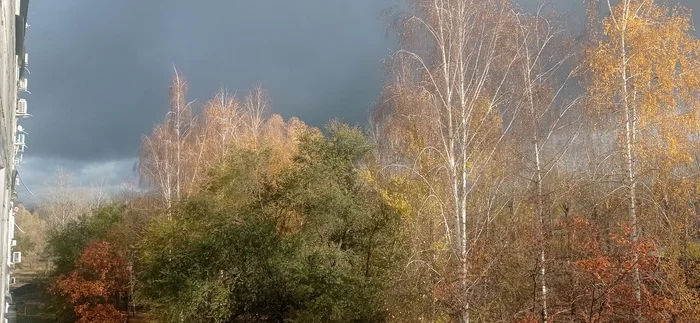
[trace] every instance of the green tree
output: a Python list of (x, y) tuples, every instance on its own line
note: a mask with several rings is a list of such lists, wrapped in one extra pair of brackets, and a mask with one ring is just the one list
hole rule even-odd
[(209, 322), (222, 322), (265, 319), (279, 322), (289, 319), (307, 322), (383, 321), (380, 293), (386, 281), (399, 219), (397, 211), (385, 201), (380, 193), (362, 178), (362, 167), (372, 148), (359, 130), (332, 122), (327, 128), (327, 138), (311, 130), (300, 137), (298, 151), (291, 164), (275, 177), (274, 157), (270, 149), (232, 151), (230, 157), (212, 176), (204, 193), (179, 204), (173, 211), (173, 221), (156, 222), (149, 229), (142, 247), (142, 292), (168, 321)]
[(86, 246), (92, 242), (103, 239), (111, 227), (120, 220), (121, 216), (124, 211), (124, 206), (113, 204), (95, 210), (89, 214), (82, 215), (78, 220), (67, 223), (64, 228), (52, 229), (49, 233), (47, 253), (54, 266), (54, 275), (58, 275), (67, 273), (74, 269), (75, 263), (83, 251)]

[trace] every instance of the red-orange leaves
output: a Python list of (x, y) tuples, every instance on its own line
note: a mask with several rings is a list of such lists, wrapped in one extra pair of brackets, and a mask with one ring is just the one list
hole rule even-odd
[(636, 245), (625, 237), (629, 235), (628, 228), (623, 227), (618, 234), (604, 231), (615, 231), (619, 228), (610, 228), (603, 230), (596, 224), (576, 216), (570, 225), (571, 239), (574, 255), (578, 260), (571, 262), (573, 290), (571, 301), (574, 315), (585, 321), (614, 322), (627, 320), (632, 317), (637, 304), (635, 299), (631, 275), (636, 261), (641, 272), (641, 306), (644, 317), (663, 322), (679, 310), (666, 289), (661, 268), (659, 253), (649, 236), (639, 240)]
[(79, 318), (79, 322), (121, 322), (123, 315), (117, 308), (126, 304), (123, 301), (127, 291), (128, 277), (128, 271), (126, 262), (123, 257), (112, 249), (109, 243), (102, 241), (92, 243), (85, 248), (78, 259), (74, 270), (67, 274), (61, 275), (52, 287), (53, 292), (66, 297), (66, 302), (72, 307)]
[(118, 310), (111, 304), (99, 304), (92, 306), (85, 304), (77, 307), (81, 307), (79, 312), (76, 306), (76, 311), (79, 316), (77, 323), (92, 323), (96, 322), (105, 323), (120, 323), (124, 322), (124, 314)]

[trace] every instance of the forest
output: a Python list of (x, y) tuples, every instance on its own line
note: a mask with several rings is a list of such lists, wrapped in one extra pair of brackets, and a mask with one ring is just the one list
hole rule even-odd
[(72, 191), (64, 174), (57, 177), (52, 197), (34, 209), (18, 211), (19, 245), (25, 256), (21, 267), (46, 268), (41, 282), (58, 322), (476, 322), (700, 322), (700, 200), (694, 199), (700, 192), (700, 44), (688, 9), (656, 0), (588, 1), (584, 29), (574, 32), (568, 17), (549, 4), (527, 12), (510, 0), (411, 0), (389, 20), (398, 42), (396, 50), (386, 61), (382, 92), (364, 125), (354, 126), (332, 120), (322, 129), (276, 114), (265, 88), (255, 86), (242, 97), (223, 90), (202, 102), (189, 99), (186, 77), (175, 71), (169, 89), (169, 111), (142, 140), (138, 163), (139, 183), (115, 196)]

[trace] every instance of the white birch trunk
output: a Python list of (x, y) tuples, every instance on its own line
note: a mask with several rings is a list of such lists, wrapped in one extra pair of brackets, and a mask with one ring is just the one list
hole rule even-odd
[(630, 240), (631, 238), (633, 248), (632, 253), (633, 258), (632, 281), (635, 299), (635, 321), (639, 323), (643, 318), (641, 308), (641, 281), (638, 262), (639, 258), (637, 250), (639, 235), (638, 221), (636, 211), (636, 176), (634, 150), (636, 135), (636, 111), (635, 102), (630, 102), (629, 94), (630, 96), (629, 81), (631, 76), (628, 76), (627, 67), (628, 58), (626, 44), (626, 40), (627, 22), (629, 18), (630, 10), (630, 0), (625, 0), (622, 20), (620, 24), (621, 34), (621, 39), (620, 54), (622, 85), (622, 100), (624, 108), (625, 140), (625, 157), (626, 179), (628, 206), (628, 213), (631, 229)]

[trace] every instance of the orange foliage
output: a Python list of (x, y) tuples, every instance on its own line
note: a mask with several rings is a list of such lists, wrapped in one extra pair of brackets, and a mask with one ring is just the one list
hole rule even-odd
[(226, 91), (222, 91), (200, 106), (201, 113), (194, 115), (192, 103), (187, 101), (187, 84), (183, 77), (176, 73), (171, 86), (171, 103), (169, 111), (161, 123), (155, 125), (150, 135), (143, 137), (139, 162), (140, 179), (152, 189), (161, 199), (162, 207), (169, 208), (175, 203), (196, 193), (202, 188), (202, 184), (211, 170), (219, 166), (225, 159), (232, 148), (238, 148), (256, 150), (270, 147), (275, 157), (273, 168), (277, 169), (289, 163), (300, 133), (310, 130), (302, 121), (292, 118), (286, 122), (279, 114), (269, 115), (270, 105), (267, 93), (260, 87), (255, 87), (241, 100)]
[(568, 224), (577, 260), (571, 264), (574, 285), (570, 300), (574, 314), (585, 321), (610, 322), (621, 322), (630, 321), (637, 306), (634, 294), (631, 274), (634, 266), (633, 249), (638, 253), (642, 287), (642, 307), (644, 316), (654, 321), (669, 321), (681, 310), (664, 287), (668, 283), (663, 280), (660, 257), (652, 240), (647, 237), (639, 240), (636, 246), (626, 237), (629, 236), (629, 228), (624, 228), (620, 234), (611, 233), (603, 234), (598, 226), (583, 218), (576, 217)]
[(123, 321), (123, 315), (117, 308), (127, 293), (128, 271), (126, 263), (123, 257), (112, 249), (109, 243), (102, 241), (92, 243), (85, 248), (76, 262), (75, 268), (72, 272), (60, 276), (51, 288), (54, 293), (65, 296), (68, 304), (72, 307), (79, 318), (79, 322), (119, 322)]
[(80, 309), (79, 313), (76, 307), (76, 312), (81, 316), (77, 322), (78, 323), (91, 323), (95, 322), (106, 323), (119, 323), (124, 322), (124, 315), (119, 311), (111, 304), (98, 304), (94, 306), (82, 305), (77, 307), (81, 308)]

